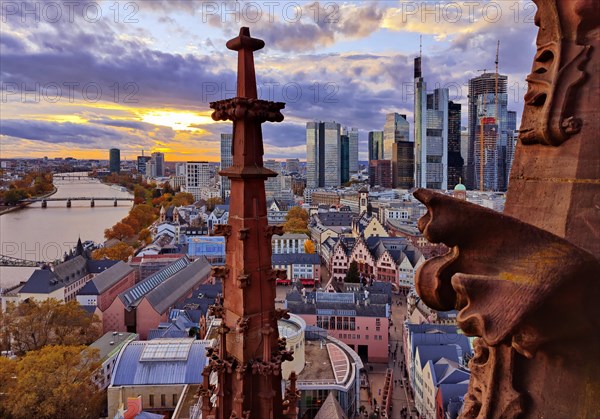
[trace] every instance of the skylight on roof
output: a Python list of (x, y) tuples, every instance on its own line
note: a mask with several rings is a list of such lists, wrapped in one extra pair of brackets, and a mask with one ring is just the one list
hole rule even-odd
[(140, 361), (165, 361), (170, 360), (183, 361), (187, 360), (191, 346), (192, 346), (193, 340), (187, 340), (185, 341), (152, 341), (148, 342), (142, 352), (140, 359)]

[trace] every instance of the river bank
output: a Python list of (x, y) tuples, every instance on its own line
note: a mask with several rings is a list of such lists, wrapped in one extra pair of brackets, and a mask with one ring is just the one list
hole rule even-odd
[[(0, 208), (4, 208), (0, 210), (0, 216), (11, 212), (23, 209), (32, 204), (32, 202), (27, 202), (29, 203), (23, 203), (12, 207), (0, 206)], [(40, 199), (47, 198), (57, 193), (58, 190), (56, 186), (53, 185), (53, 191), (43, 195), (32, 197), (34, 199)]]

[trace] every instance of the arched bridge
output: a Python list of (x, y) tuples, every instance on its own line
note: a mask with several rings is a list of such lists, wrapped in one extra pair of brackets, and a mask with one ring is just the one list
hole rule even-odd
[(0, 266), (24, 267), (38, 267), (42, 266), (46, 262), (26, 260), (4, 255), (0, 255)]
[(95, 206), (95, 201), (113, 201), (113, 204), (116, 208), (118, 201), (132, 201), (135, 199), (132, 197), (119, 198), (115, 197), (112, 198), (108, 197), (75, 197), (73, 198), (38, 198), (26, 199), (19, 202), (24, 203), (28, 203), (41, 202), (42, 208), (47, 208), (47, 202), (54, 201), (62, 201), (66, 202), (66, 207), (70, 209), (72, 201), (90, 201), (90, 206), (93, 207)]

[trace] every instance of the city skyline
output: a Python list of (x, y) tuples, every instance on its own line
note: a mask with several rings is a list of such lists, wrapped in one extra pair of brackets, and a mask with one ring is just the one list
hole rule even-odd
[[(305, 123), (316, 118), (336, 121), (360, 129), (359, 160), (367, 160), (367, 133), (383, 126), (386, 113), (399, 112), (412, 121), (412, 59), (418, 55), (419, 35), (423, 35), (423, 63), (431, 86), (449, 86), (451, 99), (466, 106), (466, 82), (479, 74), (478, 69), (493, 66), (495, 39), (502, 41), (500, 72), (508, 75), (512, 89), (519, 88), (509, 99), (520, 117), (525, 76), (531, 65), (515, 51), (529, 49), (533, 54), (535, 27), (525, 20), (530, 2), (520, 2), (514, 10), (505, 8), (499, 21), (483, 15), (482, 7), (473, 7), (471, 23), (466, 8), (460, 20), (410, 13), (395, 2), (345, 4), (332, 2), (331, 10), (337, 11), (337, 22), (315, 23), (308, 5), (303, 8), (304, 17), (297, 22), (281, 18), (281, 10), (275, 12), (274, 25), (265, 16), (257, 22), (210, 17), (207, 25), (194, 24), (206, 17), (198, 4), (153, 2), (140, 4), (134, 16), (138, 23), (122, 22), (132, 11), (121, 10), (116, 24), (110, 10), (102, 10), (104, 18), (96, 22), (84, 19), (76, 7), (73, 21), (48, 22), (49, 11), (41, 10), (38, 17), (15, 18), (11, 10), (3, 10), (3, 103), (2, 131), (3, 158), (69, 155), (78, 158), (104, 159), (107, 148), (120, 148), (124, 160), (141, 154), (142, 150), (164, 152), (170, 161), (204, 160), (218, 162), (220, 157), (220, 135), (225, 125), (211, 121), (207, 102), (233, 96), (234, 83), (231, 59), (214, 47), (245, 23), (274, 46), (272, 50), (261, 53), (259, 87), (263, 98), (286, 101), (290, 111), (279, 127), (265, 126), (265, 157), (279, 160), (292, 157), (303, 159), (305, 150)], [(92, 98), (94, 82), (104, 89), (98, 101), (82, 100), (82, 92), (75, 88), (72, 102), (66, 94), (69, 82), (89, 84), (88, 99)], [(62, 96), (51, 95), (52, 82), (63, 87)], [(167, 8), (176, 15), (177, 20), (161, 18)], [(293, 93), (298, 87), (303, 95), (295, 100)], [(78, 48), (84, 38), (88, 48)], [(75, 63), (85, 63), (85, 72)], [(127, 96), (138, 103), (124, 102)], [(521, 12), (515, 24), (516, 8)], [(462, 91), (456, 99), (458, 84)], [(329, 94), (332, 104), (324, 101)]]

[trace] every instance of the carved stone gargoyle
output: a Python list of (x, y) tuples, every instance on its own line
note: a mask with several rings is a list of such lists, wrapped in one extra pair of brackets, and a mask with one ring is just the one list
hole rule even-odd
[[(507, 340), (521, 354), (529, 358), (534, 356), (538, 348), (548, 342), (592, 332), (594, 327), (600, 327), (600, 304), (592, 298), (599, 285), (600, 263), (595, 257), (560, 237), (514, 218), (480, 206), (425, 189), (419, 189), (413, 195), (427, 206), (428, 211), (419, 221), (419, 228), (428, 240), (435, 243), (441, 242), (452, 248), (448, 254), (429, 259), (420, 267), (415, 284), (418, 293), (427, 305), (437, 310), (444, 311), (455, 309), (460, 310), (457, 319), (462, 330), (469, 335), (481, 336), (487, 345), (496, 345)], [(565, 304), (567, 297), (579, 302), (574, 308)], [(579, 318), (590, 318), (590, 322), (572, 323)]]
[[(567, 364), (575, 362), (570, 373), (584, 365), (590, 370), (597, 369), (598, 357), (577, 346), (597, 335), (600, 328), (600, 263), (593, 255), (562, 238), (532, 225), (480, 206), (425, 189), (419, 189), (413, 195), (427, 206), (427, 212), (419, 221), (418, 227), (430, 242), (446, 244), (451, 249), (449, 253), (428, 260), (416, 271), (415, 288), (425, 304), (439, 311), (458, 309), (457, 324), (467, 335), (482, 337), (476, 344), (476, 354), (470, 364), (472, 375), (463, 415), (467, 418), (496, 418), (537, 417), (524, 384), (536, 379), (545, 380), (545, 374), (555, 369), (546, 367), (548, 357)], [(600, 386), (600, 377), (596, 376), (595, 384)]]

